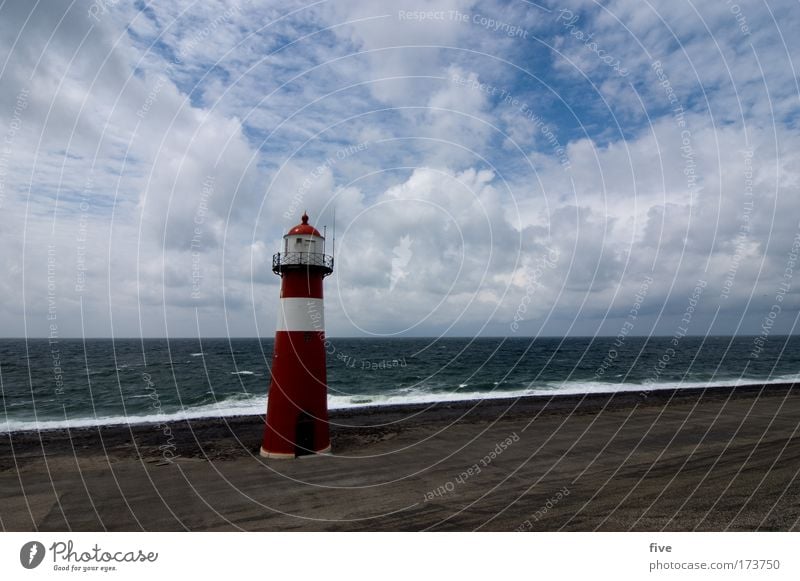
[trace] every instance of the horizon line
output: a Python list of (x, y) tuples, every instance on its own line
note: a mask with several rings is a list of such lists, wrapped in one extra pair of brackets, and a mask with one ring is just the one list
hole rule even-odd
[[(604, 338), (617, 338), (618, 334), (612, 335), (600, 334), (596, 335), (471, 335), (436, 336), (432, 335), (414, 336), (330, 336), (326, 335), (326, 339), (458, 339), (581, 339)], [(24, 337), (16, 336), (0, 337), (0, 340), (46, 340), (56, 342), (61, 340), (188, 340), (227, 339), (231, 340), (248, 339), (274, 339), (273, 335), (268, 336), (148, 336), (144, 337), (136, 336), (85, 336), (61, 336), (52, 338), (46, 336)], [(743, 338), (758, 337), (762, 334), (686, 334), (681, 337), (728, 338)], [(675, 334), (664, 334), (636, 335), (628, 334), (625, 338), (673, 338)], [(800, 334), (773, 334), (771, 338), (800, 336)]]

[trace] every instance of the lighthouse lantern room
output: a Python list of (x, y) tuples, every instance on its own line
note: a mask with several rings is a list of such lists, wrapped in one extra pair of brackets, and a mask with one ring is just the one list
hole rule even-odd
[(330, 452), (330, 444), (327, 405), (327, 390), (323, 294), (323, 279), (333, 272), (333, 256), (325, 254), (325, 239), (308, 221), (308, 216), (304, 212), (301, 224), (292, 228), (284, 237), (283, 252), (273, 255), (273, 271), (281, 277), (281, 293), (269, 389), (265, 430), (260, 455), (269, 458), (293, 458), (304, 455)]

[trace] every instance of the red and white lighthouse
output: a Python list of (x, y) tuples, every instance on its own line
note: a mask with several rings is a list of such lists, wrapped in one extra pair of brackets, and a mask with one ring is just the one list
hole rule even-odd
[(324, 238), (308, 221), (308, 216), (304, 212), (301, 224), (294, 227), (285, 235), (283, 252), (273, 255), (273, 271), (282, 277), (280, 301), (269, 390), (265, 431), (260, 455), (269, 458), (294, 458), (301, 455), (330, 452), (330, 443), (327, 404), (327, 389), (323, 294), (323, 278), (333, 273), (333, 256), (325, 254)]

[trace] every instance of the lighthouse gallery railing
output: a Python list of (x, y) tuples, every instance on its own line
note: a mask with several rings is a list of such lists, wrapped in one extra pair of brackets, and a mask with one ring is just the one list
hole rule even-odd
[(288, 252), (286, 253), (276, 253), (273, 255), (272, 268), (274, 272), (279, 274), (284, 269), (299, 266), (314, 266), (322, 268), (332, 273), (334, 261), (333, 256), (320, 253), (296, 252)]

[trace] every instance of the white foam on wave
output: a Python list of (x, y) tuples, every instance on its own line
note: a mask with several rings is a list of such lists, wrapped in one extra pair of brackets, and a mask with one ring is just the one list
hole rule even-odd
[[(490, 391), (458, 391), (450, 392), (410, 391), (406, 388), (389, 394), (329, 395), (328, 402), (331, 410), (410, 404), (426, 404), (535, 396), (574, 395), (688, 388), (769, 384), (800, 382), (800, 373), (775, 377), (770, 380), (743, 378), (704, 382), (668, 383), (646, 385), (638, 384), (617, 384), (594, 382), (570, 382), (545, 384), (539, 387), (508, 389), (497, 389)], [(84, 417), (69, 419), (35, 421), (8, 419), (0, 422), (0, 433), (20, 431), (36, 431), (67, 428), (72, 429), (110, 425), (134, 425), (154, 423), (167, 423), (189, 419), (218, 418), (257, 415), (264, 415), (266, 408), (266, 396), (240, 396), (169, 413), (124, 416)]]
[(262, 414), (266, 412), (266, 396), (257, 397), (253, 396), (246, 399), (225, 400), (169, 413), (135, 415), (127, 416), (120, 415), (96, 417), (83, 417), (60, 420), (43, 420), (39, 421), (9, 420), (0, 423), (0, 433), (19, 431), (37, 431), (55, 429), (72, 429), (111, 425), (134, 425), (156, 423), (167, 423), (189, 419), (244, 416)]
[(548, 383), (545, 390), (535, 389), (534, 395), (552, 395), (556, 394), (575, 395), (601, 393), (632, 392), (663, 390), (703, 388), (740, 386), (748, 385), (776, 384), (800, 382), (800, 374), (790, 374), (775, 377), (768, 380), (757, 378), (743, 377), (703, 381), (669, 382), (647, 384), (586, 382), (574, 381), (561, 383), (555, 382)]
[(329, 396), (329, 409), (345, 409), (357, 407), (468, 401), (475, 400), (512, 398), (530, 396), (549, 396), (594, 394), (700, 388), (704, 388), (800, 382), (800, 373), (775, 377), (770, 380), (751, 378), (738, 378), (701, 382), (687, 382), (681, 383), (669, 382), (648, 384), (619, 384), (587, 381), (557, 382), (546, 383), (538, 387), (509, 389), (505, 388), (488, 391), (420, 392), (399, 394), (343, 396)]
[(231, 372), (231, 375), (237, 375), (244, 376), (255, 375), (255, 372), (246, 370), (241, 371)]

